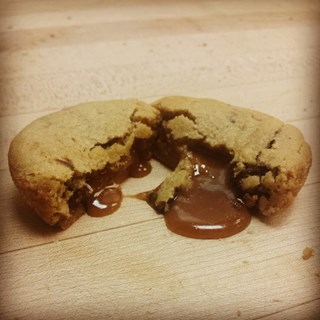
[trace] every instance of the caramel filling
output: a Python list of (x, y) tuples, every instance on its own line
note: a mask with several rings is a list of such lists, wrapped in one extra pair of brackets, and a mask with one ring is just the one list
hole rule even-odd
[[(177, 234), (188, 237), (202, 239), (217, 239), (231, 236), (243, 230), (250, 224), (251, 216), (247, 209), (239, 199), (235, 196), (228, 177), (228, 169), (229, 159), (223, 156), (197, 150), (197, 151), (188, 152), (187, 156), (192, 165), (193, 171), (191, 175), (191, 185), (188, 189), (178, 190), (169, 204), (169, 209), (165, 212), (160, 210), (161, 206), (156, 205), (154, 195), (156, 190), (139, 194), (134, 197), (146, 201), (153, 208), (163, 214), (168, 229)], [(123, 197), (120, 184), (129, 177), (140, 178), (150, 173), (151, 169), (150, 159), (152, 154), (143, 152), (144, 148), (134, 149), (128, 158), (124, 159), (114, 167), (110, 166), (101, 171), (90, 174), (87, 178), (85, 187), (77, 194), (71, 202), (75, 208), (81, 204), (84, 212), (93, 217), (102, 217), (113, 213), (120, 207)], [(173, 170), (174, 163), (170, 163)]]
[(114, 184), (116, 185), (107, 186), (94, 193), (89, 199), (87, 206), (87, 212), (89, 216), (95, 217), (99, 217), (108, 215), (116, 211), (120, 206), (122, 199), (122, 194), (121, 190), (118, 185)]
[(128, 177), (141, 178), (150, 173), (152, 168), (150, 162), (145, 160), (141, 162), (136, 159), (129, 168), (121, 170), (116, 173), (111, 173), (107, 171), (103, 174), (100, 173), (93, 176), (87, 180), (87, 188), (89, 189), (90, 195), (88, 198), (86, 206), (88, 215), (95, 217), (100, 217), (108, 215), (116, 211), (120, 206), (123, 198), (120, 183), (127, 179)]
[(152, 168), (149, 161), (151, 157), (150, 146), (149, 147), (150, 141), (137, 139), (135, 142), (131, 154), (122, 158), (117, 164), (111, 164), (102, 170), (93, 172), (86, 177), (84, 187), (76, 191), (69, 201), (69, 209), (76, 218), (85, 213), (93, 217), (102, 217), (111, 214), (120, 208), (123, 197), (120, 185), (125, 180), (130, 177), (137, 178), (141, 178), (147, 175), (151, 172)]
[(245, 229), (250, 224), (251, 216), (247, 209), (240, 200), (235, 197), (230, 187), (228, 182), (226, 161), (220, 157), (205, 156), (204, 154), (193, 154), (192, 159), (193, 167), (192, 184), (189, 189), (178, 192), (169, 210), (164, 215), (167, 227), (173, 232), (183, 236), (201, 239), (214, 239), (228, 237), (233, 235)]

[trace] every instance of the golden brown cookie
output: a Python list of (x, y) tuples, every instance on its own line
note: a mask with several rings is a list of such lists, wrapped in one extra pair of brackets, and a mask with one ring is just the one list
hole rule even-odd
[(16, 185), (22, 192), (27, 203), (50, 225), (58, 225), (64, 229), (75, 221), (83, 212), (70, 207), (70, 201), (77, 190), (82, 189), (90, 173), (102, 171), (107, 165), (113, 166), (112, 170), (125, 170), (130, 163), (131, 149), (136, 140), (149, 140), (153, 135), (154, 127), (159, 117), (159, 111), (137, 100), (112, 101), (87, 103), (67, 108), (55, 113), (50, 114), (34, 121), (19, 133), (12, 142), (9, 151), (9, 166), (12, 177)]
[[(162, 124), (162, 134), (158, 140), (158, 147), (155, 154), (166, 163), (168, 157), (166, 145), (201, 145), (214, 151), (222, 150), (230, 155), (231, 179), (236, 188), (238, 194), (249, 208), (255, 207), (265, 215), (272, 215), (288, 206), (293, 200), (304, 183), (311, 165), (311, 152), (310, 147), (305, 141), (300, 131), (294, 127), (270, 116), (256, 111), (229, 105), (222, 102), (210, 99), (199, 99), (180, 96), (176, 97), (167, 97), (152, 103), (161, 113), (163, 119)], [(168, 201), (170, 197), (160, 186), (157, 202)], [(181, 167), (180, 164), (172, 175), (177, 175)], [(170, 156), (174, 152), (170, 150)]]
[(29, 205), (50, 225), (57, 225), (64, 229), (71, 225), (76, 219), (87, 211), (86, 199), (92, 192), (90, 184), (94, 178), (110, 175), (117, 181), (123, 181), (135, 160), (143, 155), (147, 160), (153, 155), (174, 171), (151, 195), (154, 206), (166, 211), (178, 191), (189, 188), (191, 184), (192, 167), (189, 150), (204, 149), (213, 155), (222, 152), (227, 155), (230, 163), (231, 181), (238, 195), (248, 207), (259, 209), (264, 215), (273, 215), (289, 205), (304, 183), (311, 165), (311, 151), (299, 130), (292, 126), (262, 113), (229, 105), (215, 100), (184, 97), (168, 97), (157, 101), (151, 105), (135, 100), (120, 100), (88, 103), (70, 107), (36, 120), (19, 133), (12, 142), (9, 152), (9, 165), (12, 178)]

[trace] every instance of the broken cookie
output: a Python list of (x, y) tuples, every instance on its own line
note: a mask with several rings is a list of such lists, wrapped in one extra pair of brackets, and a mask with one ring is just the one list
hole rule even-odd
[[(93, 215), (98, 215), (97, 210), (106, 204), (98, 203), (104, 198), (112, 197), (113, 209), (117, 208), (121, 201), (121, 194), (119, 190), (119, 184), (129, 176), (139, 174), (139, 166), (143, 170), (151, 156), (151, 141), (155, 133), (155, 127), (159, 120), (159, 111), (142, 102), (135, 100), (96, 102), (77, 105), (48, 115), (36, 120), (19, 133), (12, 142), (9, 152), (9, 166), (12, 177), (16, 185), (21, 191), (26, 201), (48, 225), (57, 225), (64, 229), (68, 227), (83, 214), (87, 212)], [(99, 215), (111, 213), (110, 206)]]
[(29, 205), (50, 225), (57, 225), (65, 229), (84, 213), (96, 216), (110, 214), (120, 206), (122, 196), (119, 184), (130, 176), (141, 177), (150, 171), (149, 158), (154, 157), (173, 171), (158, 188), (146, 193), (144, 197), (153, 208), (165, 215), (167, 226), (176, 233), (197, 238), (219, 238), (234, 234), (244, 229), (250, 222), (249, 209), (256, 209), (266, 215), (274, 215), (289, 206), (304, 183), (311, 165), (311, 151), (299, 130), (292, 126), (262, 113), (229, 105), (212, 99), (198, 99), (186, 97), (166, 97), (150, 105), (136, 100), (123, 100), (89, 103), (71, 107), (36, 120), (19, 133), (12, 143), (9, 152), (9, 166), (14, 181)]

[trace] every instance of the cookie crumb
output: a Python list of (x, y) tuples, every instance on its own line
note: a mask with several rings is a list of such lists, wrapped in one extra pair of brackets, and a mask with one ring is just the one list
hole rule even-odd
[(240, 317), (241, 315), (241, 311), (239, 309), (237, 312), (237, 316)]
[(315, 251), (313, 248), (307, 247), (303, 250), (303, 253), (302, 258), (305, 260), (307, 260), (310, 259), (313, 255), (314, 257)]
[(244, 259), (243, 264), (248, 265), (249, 265), (249, 261), (245, 260)]

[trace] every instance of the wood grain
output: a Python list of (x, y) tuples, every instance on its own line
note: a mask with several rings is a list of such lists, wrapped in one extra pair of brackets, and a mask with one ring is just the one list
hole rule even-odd
[[(0, 319), (267, 319), (318, 319), (320, 315), (320, 242), (319, 199), (320, 177), (320, 89), (320, 1), (252, 0), (232, 1), (182, 0), (174, 1), (124, 0), (120, 1), (48, 0), (1, 0), (0, 5), (0, 149), (0, 221), (1, 225), (0, 242)], [(270, 218), (254, 217), (248, 229), (233, 237), (216, 241), (201, 241), (181, 237), (168, 231), (162, 218), (143, 202), (126, 196), (119, 212), (102, 219), (83, 217), (71, 228), (63, 232), (45, 226), (21, 200), (8, 172), (7, 153), (11, 140), (21, 129), (35, 119), (68, 105), (93, 100), (136, 97), (148, 101), (170, 94), (210, 97), (268, 113), (298, 127), (312, 147), (313, 165), (307, 180), (292, 207), (278, 217)], [(152, 174), (143, 180), (130, 179), (123, 186), (124, 195), (128, 195), (155, 188), (169, 171), (154, 160)], [(315, 255), (308, 260), (301, 259), (305, 247), (315, 248)]]

